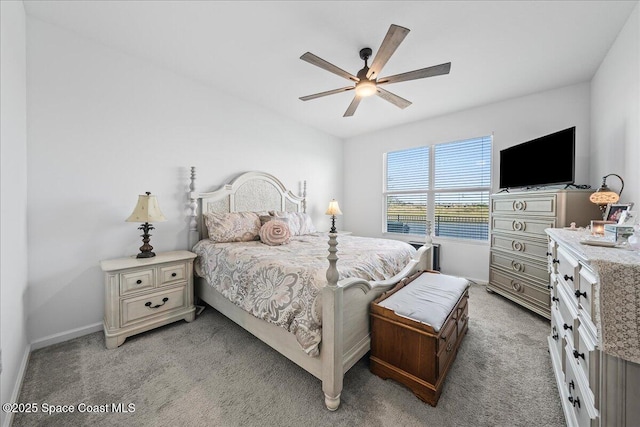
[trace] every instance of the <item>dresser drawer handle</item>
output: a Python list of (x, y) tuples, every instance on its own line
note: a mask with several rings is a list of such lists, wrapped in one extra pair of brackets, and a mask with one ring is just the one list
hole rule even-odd
[(568, 399), (572, 404), (575, 407), (577, 405), (579, 409), (580, 407), (580, 401), (579, 397), (574, 398), (571, 396), (569, 396)]
[(575, 293), (576, 298), (578, 298), (578, 300), (581, 296), (585, 298), (585, 299), (587, 298), (587, 294), (585, 290), (585, 292), (581, 292), (578, 290), (576, 290)]
[(584, 360), (585, 360), (585, 356), (584, 353), (580, 353), (576, 350), (574, 348), (573, 353), (573, 355), (575, 359), (582, 358)]
[(177, 275), (176, 271), (175, 273), (174, 271), (171, 275), (171, 277), (176, 277)]
[(164, 305), (169, 299), (170, 298), (166, 297), (162, 299), (162, 304), (160, 304), (153, 306), (151, 301), (145, 303), (145, 306), (150, 309), (156, 309)]
[(564, 330), (570, 329), (573, 330), (573, 327), (565, 323), (563, 325)]
[(525, 227), (523, 223), (519, 221), (513, 221), (512, 226), (513, 230), (516, 231), (524, 231)]
[(559, 264), (561, 262), (557, 259), (553, 259), (552, 262), (553, 264), (557, 264), (555, 263)]
[(559, 337), (558, 332), (557, 334), (557, 330), (555, 326), (553, 326), (552, 331), (552, 338), (557, 341)]
[(453, 342), (448, 342), (447, 344), (446, 351), (447, 353), (451, 352), (451, 351), (453, 347)]
[(519, 211), (527, 210), (526, 209), (526, 203), (523, 201), (517, 200), (519, 201), (515, 201), (513, 205), (514, 210)]
[(559, 298), (558, 298), (554, 296), (552, 297), (552, 301), (559, 301)]
[(573, 380), (571, 382), (570, 380), (569, 386), (570, 391), (571, 389), (575, 389), (575, 385)]
[(546, 256), (551, 256), (554, 255), (550, 252), (546, 252)]
[(525, 247), (523, 243), (519, 241), (512, 241), (512, 246), (513, 250), (517, 251), (522, 252), (525, 250)]
[(136, 284), (142, 284), (142, 280), (138, 279), (136, 282)]
[(522, 285), (520, 283), (516, 282), (512, 282), (512, 287), (514, 291), (519, 292), (521, 291), (522, 287)]
[(564, 280), (566, 281), (570, 280), (572, 281), (574, 280), (573, 276), (569, 276), (565, 274), (564, 276)]

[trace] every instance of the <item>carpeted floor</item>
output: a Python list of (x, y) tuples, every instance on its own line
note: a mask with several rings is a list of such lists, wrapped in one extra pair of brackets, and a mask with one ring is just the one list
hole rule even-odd
[[(320, 381), (280, 355), (211, 308), (207, 308), (192, 324), (182, 321), (127, 339), (119, 349), (106, 350), (102, 333), (96, 333), (35, 351), (31, 355), (19, 402), (36, 402), (40, 413), (15, 415), (13, 426), (181, 426), (422, 426), (563, 426), (564, 420), (547, 348), (548, 321), (494, 294), (488, 294), (483, 286), (473, 285), (470, 291), (469, 330), (447, 379), (437, 408), (424, 404), (399, 383), (383, 380), (370, 373), (366, 356), (345, 375), (342, 403), (338, 411), (330, 412), (324, 407)], [(73, 405), (75, 413), (42, 414), (45, 405)], [(104, 410), (113, 404), (122, 404), (130, 412), (78, 412), (82, 409)]]

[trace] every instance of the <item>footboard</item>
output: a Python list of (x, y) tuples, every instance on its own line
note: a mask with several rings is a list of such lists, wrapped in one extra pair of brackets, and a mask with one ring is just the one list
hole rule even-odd
[(323, 320), (321, 352), (323, 391), (325, 395), (325, 403), (328, 409), (336, 410), (340, 403), (340, 396), (343, 385), (343, 374), (370, 350), (370, 327), (369, 306), (371, 302), (401, 280), (417, 271), (431, 269), (431, 245), (427, 243), (419, 249), (410, 263), (399, 273), (388, 280), (371, 282), (360, 279), (345, 279), (338, 282), (337, 260), (337, 234), (329, 234), (329, 254), (328, 258), (330, 265), (327, 271), (327, 285), (323, 290)]

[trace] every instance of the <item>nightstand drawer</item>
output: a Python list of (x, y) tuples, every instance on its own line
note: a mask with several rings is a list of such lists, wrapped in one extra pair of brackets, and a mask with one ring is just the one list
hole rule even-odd
[(134, 272), (122, 273), (120, 281), (120, 294), (122, 295), (142, 290), (149, 289), (154, 287), (154, 276), (155, 269), (151, 268), (149, 269), (139, 270)]
[(121, 300), (121, 306), (122, 326), (149, 317), (174, 309), (185, 306), (185, 286), (174, 288), (168, 290)]
[(184, 263), (181, 264), (159, 267), (159, 276), (158, 278), (159, 282), (158, 286), (163, 286), (174, 283), (180, 281), (185, 280), (186, 276), (186, 267)]

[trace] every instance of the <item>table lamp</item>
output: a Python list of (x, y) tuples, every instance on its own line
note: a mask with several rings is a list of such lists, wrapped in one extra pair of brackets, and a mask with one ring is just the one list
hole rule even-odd
[(124, 221), (129, 222), (141, 222), (143, 223), (138, 229), (143, 231), (142, 239), (143, 245), (139, 248), (141, 252), (137, 256), (137, 258), (147, 258), (154, 257), (156, 254), (152, 251), (153, 247), (149, 244), (150, 240), (150, 236), (149, 231), (155, 229), (150, 222), (162, 222), (167, 220), (159, 209), (157, 198), (149, 192), (144, 195), (139, 195), (137, 204), (134, 209), (133, 213)]
[[(618, 202), (624, 187), (624, 181), (619, 175), (615, 174), (608, 174), (602, 178), (602, 183), (601, 187), (596, 190), (590, 197), (590, 201), (598, 205), (604, 217), (605, 212), (608, 204), (612, 204)], [(616, 176), (621, 182), (621, 188), (619, 193), (612, 191), (606, 184), (606, 178), (610, 176)]]
[(335, 223), (336, 215), (342, 215), (338, 202), (334, 199), (332, 199), (326, 212), (324, 213), (327, 215), (331, 215), (332, 223), (331, 230), (330, 228), (330, 233), (336, 233)]

